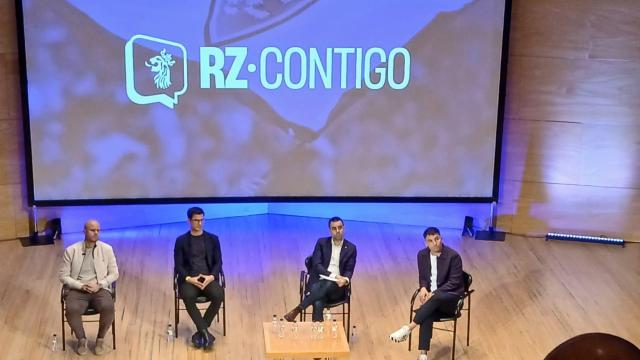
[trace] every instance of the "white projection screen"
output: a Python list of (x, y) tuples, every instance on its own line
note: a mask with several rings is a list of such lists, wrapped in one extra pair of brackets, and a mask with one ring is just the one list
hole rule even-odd
[(362, 200), (367, 201), (492, 201), (497, 195), (505, 70), (510, 3), (506, 0), (413, 0), (401, 1), (355, 0), (197, 0), (173, 1), (17, 0), (30, 203), (40, 205), (83, 203), (218, 201)]

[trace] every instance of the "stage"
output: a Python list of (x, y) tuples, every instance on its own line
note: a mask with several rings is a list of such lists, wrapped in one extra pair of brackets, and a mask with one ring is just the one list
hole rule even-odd
[[(325, 219), (277, 215), (256, 215), (205, 221), (205, 229), (220, 236), (226, 279), (227, 335), (223, 337), (221, 324), (215, 324), (211, 330), (217, 339), (212, 351), (196, 350), (189, 345), (190, 336), (195, 328), (185, 312), (181, 313), (180, 336), (172, 343), (166, 343), (166, 325), (173, 322), (173, 247), (176, 236), (188, 230), (187, 223), (103, 231), (100, 238), (114, 247), (120, 272), (116, 301), (117, 349), (101, 358), (108, 359), (264, 359), (262, 323), (270, 320), (273, 314), (280, 316), (297, 304), (299, 274), (318, 237), (329, 235)], [(631, 243), (625, 247), (567, 242), (547, 242), (543, 239), (508, 236), (505, 242), (489, 242), (460, 237), (460, 229), (442, 229), (445, 243), (461, 253), (465, 270), (473, 275), (472, 316), (470, 347), (464, 344), (467, 323), (465, 317), (459, 321), (456, 358), (462, 360), (541, 359), (557, 345), (571, 337), (588, 332), (612, 333), (640, 345), (640, 309), (636, 303), (640, 296), (640, 245)], [(388, 335), (407, 321), (410, 297), (417, 286), (416, 254), (424, 245), (421, 235), (424, 227), (350, 221), (345, 221), (345, 236), (358, 247), (357, 264), (353, 278), (352, 325), (357, 325), (357, 334), (351, 345), (351, 359), (416, 359), (418, 349), (408, 352), (406, 343), (398, 344), (388, 341)], [(1, 283), (0, 306), (0, 359), (77, 359), (68, 327), (66, 352), (51, 353), (48, 348), (52, 333), (60, 334), (60, 283), (57, 277), (64, 247), (83, 238), (81, 233), (66, 234), (52, 246), (21, 247), (19, 240), (0, 242)], [(429, 360), (450, 359), (451, 337), (449, 333), (434, 331)], [(97, 324), (85, 324), (91, 348), (97, 329)], [(110, 332), (105, 342), (111, 346)]]

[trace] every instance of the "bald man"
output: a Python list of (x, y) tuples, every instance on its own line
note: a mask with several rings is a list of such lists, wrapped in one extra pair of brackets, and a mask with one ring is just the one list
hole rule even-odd
[(66, 318), (78, 341), (76, 350), (79, 355), (84, 355), (88, 353), (88, 346), (82, 322), (82, 315), (90, 305), (100, 313), (99, 327), (94, 350), (97, 355), (103, 354), (108, 350), (104, 345), (104, 337), (112, 323), (114, 318), (114, 303), (111, 295), (112, 285), (118, 278), (118, 269), (114, 252), (111, 246), (99, 240), (100, 224), (95, 220), (88, 220), (84, 226), (84, 239), (66, 248), (63, 257), (63, 264), (59, 272), (59, 279), (65, 286)]

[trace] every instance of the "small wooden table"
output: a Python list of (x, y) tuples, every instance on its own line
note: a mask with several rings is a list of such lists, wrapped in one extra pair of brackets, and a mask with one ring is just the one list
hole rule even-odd
[(274, 330), (271, 322), (264, 322), (263, 327), (266, 356), (268, 358), (331, 358), (348, 357), (350, 354), (350, 349), (342, 323), (338, 321), (337, 337), (333, 339), (331, 331), (331, 324), (327, 322), (324, 326), (323, 337), (319, 338), (312, 333), (312, 322), (297, 322), (298, 332), (293, 332), (294, 323), (285, 322), (284, 336), (280, 338), (277, 331)]

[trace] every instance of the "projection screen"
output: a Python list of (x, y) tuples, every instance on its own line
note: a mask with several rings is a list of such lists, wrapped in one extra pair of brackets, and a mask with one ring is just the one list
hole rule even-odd
[(502, 108), (501, 85), (506, 12), (505, 0), (413, 0), (401, 1), (355, 0), (216, 0), (154, 1), (22, 0), (18, 6), (22, 60), (23, 98), (31, 200), (36, 204), (63, 204), (68, 202), (171, 201), (190, 199), (225, 201), (236, 199), (329, 199), (490, 200), (496, 196)]

